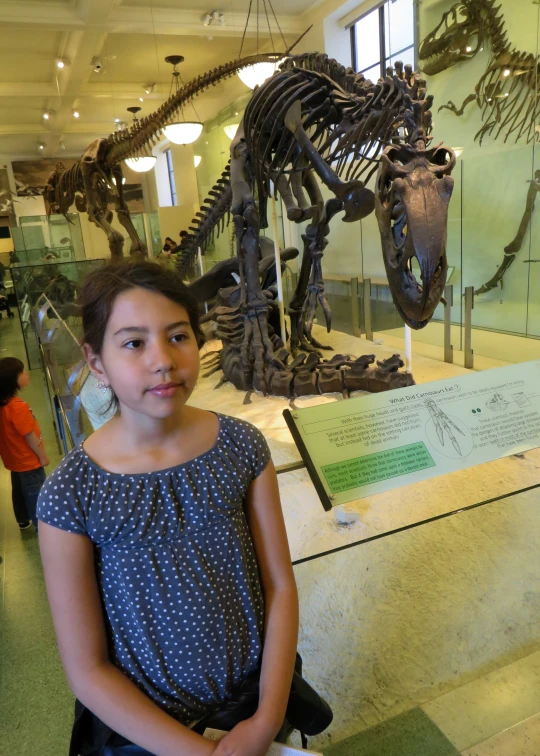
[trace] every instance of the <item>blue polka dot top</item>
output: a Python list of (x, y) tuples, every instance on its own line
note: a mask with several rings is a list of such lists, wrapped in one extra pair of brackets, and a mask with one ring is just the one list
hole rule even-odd
[(255, 554), (243, 507), (249, 484), (266, 468), (271, 455), (263, 435), (249, 423), (219, 414), (219, 433), (213, 448), (194, 459), (166, 470), (143, 474), (110, 474), (94, 463), (80, 446), (74, 449), (48, 478), (41, 491), (38, 506), (38, 519), (68, 532), (88, 535), (95, 547), (97, 571), (112, 661), (160, 707), (185, 725), (219, 707), (248, 673), (257, 667), (262, 645), (264, 606)]

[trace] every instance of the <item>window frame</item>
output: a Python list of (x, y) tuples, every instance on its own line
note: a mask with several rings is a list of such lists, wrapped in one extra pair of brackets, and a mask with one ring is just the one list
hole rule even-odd
[(166, 148), (165, 153), (169, 183), (171, 198), (172, 206), (178, 206), (176, 187), (175, 185), (174, 168), (172, 157), (171, 148)]
[[(350, 25), (351, 45), (351, 53), (352, 67), (356, 73), (364, 73), (379, 63), (380, 71), (380, 77), (384, 78), (386, 75), (386, 69), (390, 62), (391, 58), (395, 59), (397, 57), (411, 49), (413, 50), (413, 64), (416, 71), (417, 43), (417, 4), (413, 1), (413, 40), (412, 45), (408, 45), (394, 53), (390, 53), (386, 56), (386, 28), (385, 7), (389, 6), (392, 0), (383, 0), (383, 1), (360, 16)], [(357, 67), (357, 45), (356, 38), (357, 24), (373, 12), (378, 12), (379, 22), (379, 51), (380, 59), (367, 66), (360, 70)]]

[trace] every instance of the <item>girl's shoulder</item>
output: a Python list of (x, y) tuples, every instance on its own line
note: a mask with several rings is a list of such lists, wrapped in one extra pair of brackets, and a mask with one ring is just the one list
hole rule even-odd
[(89, 468), (88, 460), (80, 444), (70, 452), (47, 478), (40, 491), (38, 503), (38, 518), (42, 521), (70, 532), (82, 534), (86, 532), (86, 525), (88, 501), (87, 491), (91, 485), (88, 475)]
[(247, 461), (251, 469), (253, 478), (257, 477), (266, 467), (271, 457), (271, 453), (265, 437), (262, 431), (248, 421), (224, 414), (218, 414), (220, 425), (220, 434), (225, 445), (234, 450), (236, 454)]

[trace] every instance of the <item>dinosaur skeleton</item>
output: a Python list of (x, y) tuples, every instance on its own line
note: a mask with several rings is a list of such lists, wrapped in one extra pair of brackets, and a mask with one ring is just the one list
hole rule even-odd
[[(321, 306), (329, 332), (331, 323), (330, 309), (325, 296), (321, 263), (332, 217), (344, 210), (343, 221), (354, 222), (366, 217), (375, 208), (382, 240), (384, 261), (394, 302), (405, 322), (417, 329), (427, 325), (443, 293), (447, 272), (446, 249), (447, 211), (453, 187), (454, 152), (446, 147), (429, 148), (432, 98), (426, 95), (425, 83), (410, 67), (398, 62), (375, 84), (324, 55), (315, 53), (288, 57), (273, 76), (255, 90), (231, 145), (231, 161), (182, 240), (179, 269), (182, 274), (218, 224), (222, 224), (228, 211), (233, 216), (241, 283), (240, 297), (235, 307), (224, 301), (216, 318), (224, 346), (220, 359), (224, 375), (239, 389), (281, 393), (278, 384), (288, 372), (278, 338), (268, 327), (269, 302), (260, 285), (258, 273), (259, 232), (267, 226), (267, 202), (273, 192), (283, 200), (289, 221), (310, 221), (302, 237), (304, 246), (297, 288), (290, 303), (291, 332), (290, 349), (294, 358), (299, 350), (310, 353), (326, 348), (313, 337), (312, 328), (317, 306)], [(332, 192), (332, 198), (324, 203), (317, 178)], [(416, 256), (421, 272), (421, 284), (412, 273), (412, 261)], [(327, 370), (317, 354), (305, 364)], [(294, 379), (287, 377), (287, 396), (295, 395)], [(378, 171), (375, 194), (365, 185)], [(350, 360), (342, 363), (349, 370)]]
[[(482, 126), (475, 136), (480, 145), (487, 134), (496, 139), (502, 137), (505, 143), (512, 137), (516, 142), (523, 137), (529, 143), (538, 138), (536, 127), (540, 111), (538, 68), (540, 61), (535, 55), (513, 49), (507, 38), (503, 16), (493, 0), (462, 0), (444, 14), (438, 26), (426, 36), (420, 47), (419, 57), (423, 64), (423, 72), (428, 75), (435, 75), (459, 63), (473, 58), (489, 44), (490, 54), (486, 69), (475, 87), (475, 92), (469, 95), (459, 108), (451, 101), (438, 109), (448, 109), (461, 117), (469, 103), (476, 102), (481, 112)], [(534, 210), (536, 195), (540, 186), (536, 175), (528, 191), (525, 211), (515, 239), (505, 248), (503, 260), (494, 276), (474, 292), (478, 295), (485, 293), (499, 285), (503, 288), (503, 277), (520, 250)]]
[(146, 256), (147, 248), (139, 238), (131, 219), (124, 195), (121, 164), (123, 160), (151, 155), (151, 149), (159, 140), (165, 127), (172, 122), (181, 110), (205, 90), (236, 74), (242, 68), (255, 63), (279, 60), (282, 55), (275, 53), (265, 53), (234, 60), (194, 79), (169, 97), (157, 111), (135, 122), (133, 126), (96, 140), (89, 145), (81, 159), (67, 171), (60, 162), (48, 178), (44, 199), (48, 215), (58, 213), (66, 216), (74, 201), (79, 212), (87, 212), (90, 220), (107, 234), (112, 259), (123, 257), (124, 236), (111, 225), (113, 214), (108, 204), (113, 200), (118, 219), (131, 238), (130, 255), (135, 256)]

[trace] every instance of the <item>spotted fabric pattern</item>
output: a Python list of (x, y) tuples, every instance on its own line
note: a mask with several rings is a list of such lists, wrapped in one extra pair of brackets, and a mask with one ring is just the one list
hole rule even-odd
[(219, 433), (213, 448), (194, 459), (166, 470), (143, 474), (108, 473), (90, 459), (81, 445), (74, 449), (48, 478), (41, 491), (38, 506), (39, 520), (68, 532), (87, 535), (94, 543), (99, 587), (101, 593), (111, 660), (161, 708), (186, 725), (219, 707), (246, 675), (257, 667), (262, 646), (264, 605), (255, 553), (243, 506), (249, 484), (265, 470), (271, 455), (263, 435), (249, 423), (219, 414)]

